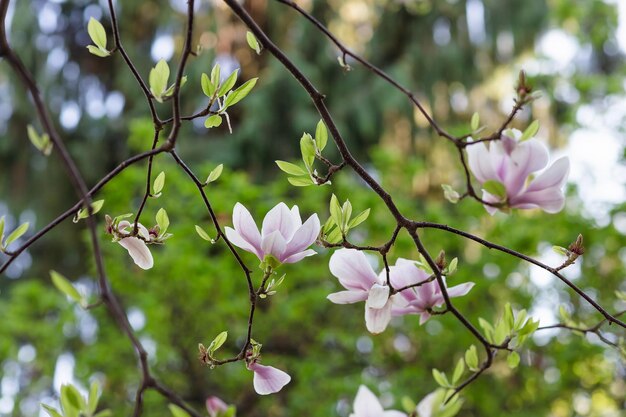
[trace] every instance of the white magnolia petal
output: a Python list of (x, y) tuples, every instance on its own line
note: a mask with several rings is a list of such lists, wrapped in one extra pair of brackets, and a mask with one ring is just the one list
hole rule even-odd
[(407, 417), (407, 414), (399, 411), (393, 410), (388, 410), (383, 412), (383, 417)]
[[(483, 200), (490, 203), (499, 203), (500, 199), (487, 192), (484, 189), (482, 195), (482, 200)], [(492, 216), (497, 212), (498, 208), (495, 207), (487, 204), (483, 204), (484, 207), (487, 212)]]
[(416, 409), (418, 417), (431, 417), (435, 400), (437, 396), (437, 392), (432, 392), (423, 398), (417, 406)]
[(365, 311), (365, 317), (366, 327), (369, 332), (373, 334), (377, 334), (381, 333), (385, 330), (391, 319), (391, 314), (392, 302), (388, 302), (383, 308), (377, 309), (366, 306)]
[(354, 413), (355, 417), (376, 417), (380, 416), (383, 412), (383, 408), (378, 399), (365, 385), (361, 385), (358, 391), (354, 401)]
[(468, 162), (470, 169), (479, 182), (483, 183), (489, 180), (497, 179), (496, 173), (491, 163), (491, 159), (490, 152), (483, 142), (478, 144), (470, 145), (466, 147), (467, 150)]
[(554, 162), (550, 167), (530, 183), (526, 191), (539, 191), (547, 188), (556, 187), (560, 188), (565, 182), (568, 176), (570, 167), (569, 158), (563, 157)]
[(242, 249), (255, 254), (262, 260), (262, 253), (255, 247), (246, 240), (241, 237), (239, 233), (235, 230), (229, 227), (225, 227), (224, 229), (226, 237), (232, 244)]
[(505, 161), (506, 168), (506, 172), (503, 177), (503, 182), (507, 191), (507, 196), (515, 196), (521, 191), (529, 175), (544, 168), (548, 164), (549, 158), (549, 154), (547, 148), (539, 141), (532, 139), (519, 145), (511, 154), (510, 158)]
[(329, 263), (329, 268), (332, 273), (346, 289), (370, 291), (369, 290), (377, 281), (377, 276), (373, 269), (367, 260), (366, 256), (360, 251), (353, 249), (339, 249), (331, 257)]
[(286, 247), (286, 243), (280, 231), (276, 230), (268, 235), (264, 235), (262, 239), (261, 246), (262, 251), (264, 255), (270, 255), (274, 256), (278, 260), (282, 261), (283, 255)]
[(457, 297), (465, 295), (472, 289), (475, 284), (475, 283), (471, 282), (467, 282), (467, 283), (460, 284), (452, 287), (447, 288), (448, 295), (451, 297)]
[(136, 265), (145, 270), (149, 269), (153, 267), (153, 258), (151, 253), (144, 241), (136, 237), (128, 237), (121, 239), (118, 243), (127, 250)]
[(390, 291), (389, 287), (385, 285), (381, 285), (377, 283), (373, 285), (369, 292), (368, 298), (365, 306), (375, 309), (379, 309), (383, 308), (388, 301)]
[(557, 213), (563, 209), (565, 202), (565, 197), (563, 191), (558, 186), (537, 191), (526, 192), (510, 202), (511, 207), (523, 209), (540, 208), (548, 213)]
[(282, 236), (285, 241), (289, 241), (292, 237), (297, 227), (291, 212), (285, 203), (282, 202), (278, 204), (267, 213), (263, 221), (262, 226), (261, 234), (264, 238), (274, 232), (278, 231)]
[(233, 225), (238, 234), (254, 248), (256, 249), (257, 253), (261, 253), (261, 235), (256, 224), (249, 211), (241, 203), (237, 203), (233, 210)]
[(364, 291), (342, 291), (330, 294), (327, 297), (328, 300), (336, 304), (350, 304), (367, 300), (368, 296), (368, 292)]
[(249, 366), (249, 369), (254, 372), (253, 385), (256, 392), (261, 395), (266, 395), (278, 392), (287, 384), (291, 381), (290, 375), (279, 369), (270, 366), (266, 366), (255, 363)]
[(292, 218), (296, 227), (297, 228), (301, 226), (302, 226), (302, 220), (300, 214), (298, 205), (294, 205), (290, 210)]
[[(285, 258), (282, 262), (283, 263), (289, 264), (290, 263), (294, 263), (299, 261), (306, 257), (312, 256), (318, 254), (312, 249), (307, 249), (307, 250), (300, 252), (296, 253)], [(283, 258), (285, 255), (284, 253)]]
[(320, 222), (317, 214), (313, 214), (307, 219), (305, 223), (298, 228), (293, 235), (290, 241), (288, 241), (286, 252), (289, 254), (294, 254), (302, 251), (307, 248), (313, 243), (314, 243), (318, 236), (321, 228)]

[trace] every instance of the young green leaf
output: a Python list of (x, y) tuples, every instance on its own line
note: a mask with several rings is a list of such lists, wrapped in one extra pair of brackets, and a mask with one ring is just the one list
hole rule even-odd
[(469, 349), (465, 352), (465, 361), (469, 369), (473, 371), (474, 370), (478, 368), (478, 359), (477, 350), (475, 345), (471, 345)]
[(246, 97), (250, 92), (256, 84), (258, 78), (254, 78), (249, 80), (238, 88), (227, 95), (223, 104), (222, 109), (223, 110), (237, 103)]
[(300, 144), (301, 152), (303, 160), (305, 164), (310, 173), (315, 157), (315, 149), (314, 142), (310, 134), (306, 133), (301, 137)]
[(340, 204), (336, 196), (334, 194), (331, 196), (330, 207), (330, 214), (334, 221), (336, 225), (337, 224), (339, 228), (341, 228), (342, 222), (342, 209)]
[(320, 120), (317, 125), (316, 129), (315, 138), (316, 146), (320, 153), (322, 152), (325, 147), (327, 143), (328, 138), (328, 134), (327, 129), (323, 121), (324, 120)]
[(239, 69), (235, 69), (224, 82), (221, 86), (218, 91), (217, 96), (220, 97), (224, 96), (228, 91), (230, 91), (235, 84), (238, 76)]
[(213, 91), (211, 94), (211, 96), (213, 95), (220, 83), (221, 75), (221, 68), (219, 64), (215, 64), (215, 65), (212, 69), (210, 79), (212, 85)]
[(110, 55), (110, 52), (101, 49), (97, 47), (92, 45), (88, 45), (87, 48), (90, 53), (99, 57), (106, 57)]
[(211, 356), (215, 351), (216, 351), (224, 344), (227, 339), (228, 333), (227, 331), (223, 331), (215, 337), (215, 338), (210, 344), (208, 348), (208, 351)]
[(454, 204), (455, 204), (459, 201), (460, 197), (459, 193), (453, 189), (450, 185), (446, 184), (442, 184), (441, 186), (444, 192), (444, 198), (450, 202)]
[(169, 404), (168, 407), (170, 411), (174, 417), (190, 417), (190, 415), (183, 409), (173, 404)]
[(78, 411), (84, 411), (87, 405), (85, 400), (79, 392), (74, 386), (70, 384), (66, 384), (61, 386), (61, 400), (64, 412), (67, 404), (73, 408)]
[(160, 194), (164, 187), (165, 181), (165, 172), (161, 171), (157, 176), (154, 181), (153, 184), (153, 195), (155, 196)]
[(288, 181), (291, 185), (300, 187), (309, 186), (314, 184), (312, 180), (308, 177), (287, 177)]
[(465, 369), (465, 364), (463, 360), (464, 359), (459, 359), (453, 373), (452, 379), (452, 383), (455, 384), (459, 381), (463, 374)]
[(101, 50), (106, 51), (107, 39), (106, 31), (101, 23), (97, 20), (91, 17), (88, 23), (88, 33), (91, 39), (96, 46)]
[(441, 387), (448, 388), (452, 387), (445, 374), (445, 373), (442, 372), (436, 369), (432, 369), (432, 373), (435, 380)]
[(347, 231), (349, 221), (351, 217), (352, 213), (352, 206), (349, 200), (346, 200), (346, 201), (342, 207), (342, 223), (343, 229)]
[(205, 127), (208, 128), (219, 127), (222, 123), (222, 117), (219, 115), (210, 115), (205, 121)]
[(7, 247), (13, 242), (15, 241), (21, 237), (25, 234), (29, 227), (29, 223), (27, 222), (22, 224), (18, 227), (11, 233), (8, 236), (5, 241), (3, 246), (6, 248)]
[[(88, 217), (89, 217), (89, 211), (85, 208), (81, 208), (77, 213), (73, 219), (73, 222), (76, 223), (80, 220), (84, 219)], [(96, 200), (98, 201), (93, 201), (91, 204), (91, 210), (92, 214), (95, 214), (99, 212), (103, 206), (105, 200)]]
[(159, 227), (159, 231), (162, 236), (165, 233), (168, 228), (170, 224), (169, 218), (165, 209), (164, 208), (160, 208), (157, 213), (156, 216), (156, 221)]
[(97, 408), (99, 400), (100, 395), (99, 388), (99, 384), (97, 380), (94, 380), (90, 386), (88, 397), (87, 406), (87, 411), (92, 415), (94, 414)]
[(164, 94), (167, 87), (170, 71), (168, 64), (165, 60), (161, 59), (156, 65), (155, 67), (151, 69), (149, 76), (149, 82), (151, 91), (153, 95), (157, 101), (162, 102), (162, 98)]
[(255, 50), (256, 54), (260, 54), (261, 49), (259, 44), (258, 41), (254, 35), (254, 34), (249, 31), (246, 34), (246, 38), (247, 42), (251, 49)]
[(471, 129), (472, 131), (476, 131), (479, 127), (480, 121), (480, 117), (478, 113), (476, 112), (472, 115), (471, 122)]
[(355, 227), (363, 222), (368, 218), (370, 213), (370, 209), (368, 208), (353, 218), (348, 224), (348, 228), (352, 228)]
[(307, 175), (308, 177), (308, 174), (304, 169), (297, 165), (284, 161), (277, 160), (275, 162), (280, 169), (286, 173), (291, 175), (298, 176), (303, 176)]
[(458, 258), (454, 257), (450, 262), (447, 268), (446, 269), (446, 275), (450, 275), (456, 272), (457, 267), (458, 263)]
[(1, 218), (0, 216), (0, 247), (2, 247), (2, 243), (4, 239), (5, 218), (5, 217), (6, 216), (2, 216)]
[(48, 414), (51, 417), (65, 417), (60, 413), (54, 408), (46, 404), (42, 403), (41, 404), (41, 405)]
[(522, 142), (531, 138), (535, 136), (537, 133), (539, 129), (540, 125), (538, 120), (536, 120), (531, 123), (523, 133), (518, 142)]
[(518, 353), (514, 351), (510, 352), (507, 358), (507, 363), (511, 369), (515, 368), (519, 365), (520, 361), (520, 357)]
[(107, 409), (105, 410), (103, 410), (94, 415), (93, 417), (112, 417), (113, 415), (112, 411)]
[(82, 303), (83, 299), (79, 292), (76, 289), (64, 276), (53, 270), (51, 270), (50, 273), (51, 279), (56, 288), (71, 299), (79, 303)]
[(215, 243), (215, 240), (209, 236), (207, 232), (202, 229), (203, 228), (198, 225), (195, 225), (195, 229), (198, 235), (203, 239), (212, 243)]
[(216, 168), (212, 170), (206, 180), (205, 184), (208, 184), (218, 179), (222, 173), (223, 169), (223, 164), (219, 164)]

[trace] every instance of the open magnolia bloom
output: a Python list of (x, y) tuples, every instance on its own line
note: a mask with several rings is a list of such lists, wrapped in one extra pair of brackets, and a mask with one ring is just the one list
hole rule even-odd
[(399, 411), (391, 410), (385, 411), (378, 399), (366, 386), (361, 385), (354, 400), (354, 409), (350, 417), (407, 417), (407, 414)]
[[(565, 157), (559, 159), (535, 178), (530, 175), (547, 167), (549, 162), (549, 156), (547, 148), (536, 139), (520, 140), (522, 133), (514, 128), (504, 132), (500, 140), (491, 142), (488, 146), (484, 143), (479, 143), (467, 146), (469, 168), (484, 188), (482, 199), (490, 203), (501, 204), (505, 207), (525, 209), (540, 208), (549, 213), (555, 213), (563, 209), (565, 198), (562, 188), (566, 181), (569, 171), (569, 159)], [(485, 205), (485, 209), (492, 215), (497, 211), (497, 207)]]
[(317, 214), (311, 215), (303, 225), (297, 205), (290, 210), (285, 203), (281, 202), (269, 211), (263, 220), (261, 233), (249, 211), (240, 203), (236, 204), (233, 211), (233, 223), (234, 229), (226, 226), (225, 233), (227, 238), (235, 245), (249, 252), (253, 253), (262, 261), (266, 261), (269, 256), (281, 263), (296, 263), (305, 257), (315, 255), (315, 251), (307, 248), (318, 238), (320, 230), (320, 224)]
[[(118, 243), (127, 250), (136, 265), (145, 270), (149, 269), (153, 267), (153, 258), (151, 253), (147, 246), (146, 242), (138, 237), (132, 236), (119, 239)], [(127, 234), (133, 230), (134, 224), (124, 220), (119, 222), (118, 227), (119, 232)], [(148, 229), (138, 222), (138, 235), (147, 240), (151, 239)]]
[(328, 295), (327, 298), (332, 302), (338, 304), (350, 304), (366, 300), (365, 313), (366, 328), (372, 333), (377, 334), (383, 332), (386, 328), (391, 318), (391, 310), (394, 296), (389, 296), (390, 291), (386, 283), (386, 275), (384, 271), (377, 275), (372, 268), (363, 252), (353, 249), (338, 249), (331, 257), (329, 264), (330, 271), (339, 281), (346, 290)]
[[(431, 316), (429, 310), (436, 307), (440, 307), (444, 305), (445, 301), (437, 280), (433, 280), (416, 287), (406, 289), (398, 293), (394, 301), (392, 309), (392, 315), (397, 316), (408, 314), (416, 314), (420, 315), (420, 324), (426, 322)], [(393, 287), (397, 290), (410, 285), (425, 281), (429, 279), (429, 274), (425, 271), (417, 266), (415, 261), (399, 258), (395, 265), (390, 267), (390, 281)], [(457, 297), (465, 295), (469, 292), (474, 285), (473, 281), (450, 287), (446, 287), (449, 297)]]
[(258, 364), (256, 360), (247, 364), (248, 369), (254, 372), (253, 385), (256, 392), (261, 395), (266, 395), (278, 392), (291, 381), (290, 375), (283, 371), (273, 367)]

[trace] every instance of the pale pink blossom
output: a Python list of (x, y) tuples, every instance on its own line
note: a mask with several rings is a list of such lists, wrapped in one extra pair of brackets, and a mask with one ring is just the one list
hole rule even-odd
[(255, 361), (253, 361), (247, 364), (248, 369), (254, 372), (253, 385), (256, 392), (261, 395), (266, 395), (278, 392), (291, 381), (290, 375), (283, 371), (274, 367), (261, 365)]
[(339, 249), (331, 256), (329, 267), (332, 274), (337, 277), (340, 283), (347, 290), (328, 295), (327, 298), (332, 302), (338, 304), (350, 304), (366, 300), (365, 311), (365, 319), (367, 330), (374, 334), (382, 333), (386, 328), (391, 318), (392, 305), (394, 296), (390, 296), (390, 290), (386, 283), (386, 275), (384, 271), (377, 275), (372, 268), (363, 252), (352, 249)]
[[(145, 270), (152, 268), (154, 263), (152, 255), (147, 246), (146, 242), (138, 237), (132, 236), (119, 239), (118, 243), (127, 250), (136, 265)], [(135, 225), (125, 220), (119, 222), (118, 227), (118, 231), (122, 233), (130, 233)], [(150, 235), (148, 230), (142, 225), (138, 223), (138, 235), (147, 240), (150, 240)]]
[[(429, 310), (436, 307), (440, 307), (444, 305), (445, 301), (437, 280), (435, 279), (419, 286), (406, 289), (398, 293), (395, 298), (392, 309), (392, 315), (397, 316), (408, 314), (415, 314), (420, 315), (420, 324), (426, 322), (431, 316)], [(425, 281), (429, 279), (429, 274), (425, 271), (417, 266), (415, 261), (399, 258), (395, 265), (390, 267), (390, 281), (393, 287), (398, 290), (410, 285)], [(474, 285), (473, 281), (450, 287), (446, 287), (449, 297), (457, 297), (465, 295), (469, 292)]]
[(441, 396), (438, 391), (434, 391), (424, 397), (416, 407), (416, 412), (418, 417), (433, 417), (433, 410), (437, 401)]
[(350, 417), (407, 417), (406, 413), (394, 410), (389, 410), (385, 411), (377, 397), (365, 386), (361, 384), (354, 401), (354, 409)]
[(220, 414), (228, 410), (228, 406), (220, 397), (212, 396), (207, 398), (206, 402), (206, 406), (208, 413), (210, 417), (216, 417)]
[[(492, 142), (488, 145), (479, 143), (467, 146), (468, 161), (470, 170), (482, 185), (488, 181), (496, 181), (502, 184), (506, 191), (506, 199), (483, 190), (482, 199), (490, 203), (503, 203), (505, 207), (525, 209), (540, 208), (549, 213), (556, 213), (563, 208), (565, 200), (563, 188), (569, 172), (569, 159), (565, 157), (559, 159), (532, 180), (531, 175), (546, 168), (549, 162), (549, 156), (547, 148), (536, 139), (518, 141), (522, 133), (512, 128), (503, 134), (501, 140)], [(485, 205), (486, 210), (492, 215), (497, 211), (496, 207)]]
[(249, 211), (240, 203), (236, 204), (233, 211), (233, 228), (225, 227), (226, 236), (231, 243), (249, 252), (253, 253), (263, 262), (267, 256), (271, 256), (281, 263), (293, 263), (299, 261), (305, 257), (315, 255), (315, 251), (307, 248), (317, 239), (320, 229), (320, 224), (317, 214), (311, 215), (303, 225), (297, 205), (289, 209), (286, 204), (281, 202), (269, 211), (263, 220), (261, 233)]

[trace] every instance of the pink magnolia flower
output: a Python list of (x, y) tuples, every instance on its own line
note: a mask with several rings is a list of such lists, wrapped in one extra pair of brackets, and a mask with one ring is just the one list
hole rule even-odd
[(290, 375), (283, 371), (273, 367), (259, 364), (255, 361), (253, 361), (247, 364), (248, 369), (254, 372), (253, 383), (255, 391), (261, 395), (266, 395), (278, 392), (287, 384), (291, 381)]
[[(445, 301), (437, 280), (432, 280), (421, 285), (401, 291), (395, 299), (392, 310), (392, 315), (396, 316), (408, 314), (416, 314), (420, 315), (420, 324), (426, 322), (430, 317), (429, 309), (436, 307), (441, 307)], [(397, 290), (407, 286), (427, 280), (430, 276), (427, 272), (419, 268), (414, 261), (401, 258), (397, 260), (395, 265), (390, 267), (390, 280), (393, 287)], [(474, 285), (474, 282), (467, 282), (453, 287), (447, 288), (447, 292), (450, 297), (457, 297), (465, 295), (469, 292)]]
[(219, 413), (224, 412), (228, 410), (228, 405), (222, 400), (220, 398), (215, 396), (212, 396), (207, 398), (206, 402), (206, 406), (208, 413), (210, 417), (217, 417)]
[[(565, 157), (559, 159), (534, 179), (530, 179), (531, 174), (548, 167), (549, 158), (548, 151), (545, 146), (535, 139), (530, 139), (520, 143), (521, 132), (512, 129), (505, 132), (500, 141), (491, 142), (489, 146), (482, 143), (467, 146), (468, 160), (470, 169), (481, 185), (489, 181), (496, 181), (502, 184), (506, 191), (506, 199), (483, 190), (483, 200), (492, 203), (503, 203), (508, 207), (524, 209), (540, 208), (549, 213), (555, 213), (563, 209), (565, 198), (562, 188), (566, 181), (569, 171), (569, 159)], [(485, 204), (485, 209), (492, 215), (496, 212), (496, 208)]]
[[(153, 267), (153, 257), (144, 240), (134, 236), (122, 238), (117, 242), (126, 249), (136, 265), (145, 270), (149, 269)], [(118, 230), (123, 233), (130, 233), (135, 225), (125, 220), (119, 222), (118, 226)], [(150, 235), (148, 229), (138, 223), (138, 234), (145, 239), (150, 241)]]
[(366, 386), (361, 385), (354, 400), (354, 411), (349, 417), (407, 417), (406, 413), (394, 410), (389, 410), (385, 411), (378, 399)]
[(366, 300), (365, 313), (366, 328), (372, 333), (377, 334), (383, 332), (386, 328), (391, 318), (391, 311), (394, 296), (389, 296), (390, 290), (386, 283), (386, 275), (385, 270), (378, 275), (374, 272), (363, 252), (352, 249), (339, 249), (331, 257), (329, 264), (330, 271), (347, 291), (343, 291), (331, 294), (326, 297), (335, 304), (350, 304)]
[(235, 245), (249, 252), (253, 253), (263, 262), (267, 256), (272, 256), (281, 263), (294, 263), (308, 256), (316, 255), (315, 251), (307, 248), (316, 240), (320, 230), (320, 224), (317, 214), (312, 214), (303, 225), (300, 215), (298, 206), (293, 206), (291, 210), (285, 204), (281, 202), (269, 211), (263, 221), (261, 233), (249, 211), (240, 203), (236, 204), (233, 211), (233, 223), (234, 229), (229, 227), (225, 228), (226, 237)]

